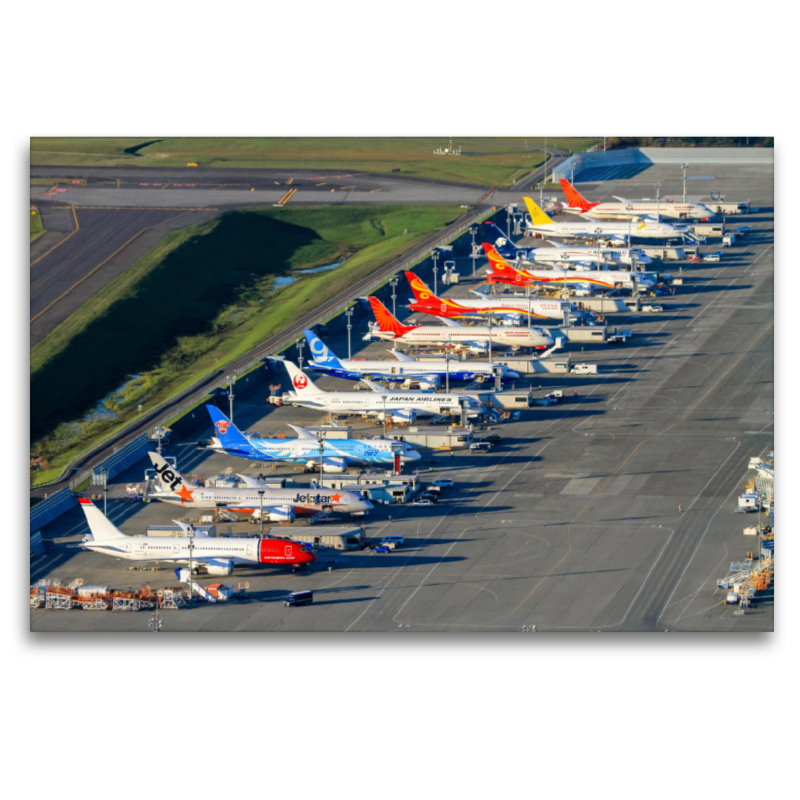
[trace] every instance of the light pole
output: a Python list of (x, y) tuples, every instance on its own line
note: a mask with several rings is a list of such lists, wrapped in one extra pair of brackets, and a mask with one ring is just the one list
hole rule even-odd
[(160, 632), (162, 628), (163, 624), (163, 619), (159, 615), (158, 610), (156, 610), (148, 623), (148, 627), (154, 632)]
[(491, 312), (488, 316), (488, 320), (489, 342), (488, 340), (489, 348), (489, 363), (492, 364), (492, 317)]
[(507, 215), (507, 239), (511, 242), (511, 229), (512, 205), (510, 204), (506, 207)]
[(477, 233), (477, 227), (471, 227), (470, 231), (472, 238), (472, 253), (471, 257), (473, 261), (473, 273), (472, 275), (474, 281), (476, 277), (476, 262), (475, 237)]
[(446, 364), (446, 394), (450, 395), (449, 394), (449, 365), (450, 343), (450, 339), (449, 334), (447, 338), (447, 343), (445, 356)]
[(298, 359), (299, 368), (302, 372), (303, 356), (303, 349), (306, 342), (305, 338), (302, 338), (297, 341)]
[(189, 539), (189, 546), (188, 544), (190, 566), (189, 589), (189, 603), (193, 605), (193, 578), (194, 572), (193, 565), (194, 537), (194, 526), (190, 524), (188, 533)]
[(109, 470), (106, 468), (101, 468), (100, 473), (99, 473), (103, 481), (104, 505), (104, 515), (107, 515), (107, 493), (108, 491), (107, 482), (109, 475)]
[(259, 473), (258, 477), (259, 485), (258, 493), (260, 498), (260, 535), (263, 539), (264, 531), (263, 508), (263, 498), (265, 491), (263, 483), (264, 477), (262, 473)]
[(530, 293), (531, 287), (529, 283), (525, 286), (528, 300), (528, 327), (529, 333), (531, 328), (531, 311), (532, 313), (531, 304), (531, 300)]
[(226, 379), (229, 386), (228, 397), (229, 395), (229, 418), (232, 423), (233, 421), (233, 402), (234, 396), (233, 391), (233, 387), (235, 380), (234, 375), (230, 374)]
[(383, 438), (386, 439), (386, 395), (385, 390), (382, 398), (384, 411), (383, 412)]
[(321, 489), (324, 485), (323, 477), (324, 473), (324, 464), (323, 460), (324, 448), (324, 439), (321, 432), (318, 432), (318, 445), (320, 461), (320, 468), (319, 485)]
[(351, 329), (352, 327), (351, 320), (353, 312), (353, 307), (351, 306), (345, 311), (345, 315), (347, 319), (348, 345), (348, 360), (352, 358), (351, 353)]
[(657, 223), (660, 223), (660, 190), (664, 184), (661, 182), (656, 182), (655, 186), (657, 193)]
[(433, 263), (434, 285), (434, 295), (438, 294), (437, 276), (438, 268), (438, 260), (439, 254), (438, 250), (434, 250), (432, 255)]
[(396, 287), (398, 283), (399, 279), (398, 277), (394, 277), (390, 282), (392, 289), (393, 312), (393, 316), (397, 317), (396, 316)]
[(162, 452), (162, 441), (166, 434), (166, 430), (162, 427), (158, 427), (154, 432), (157, 439), (157, 452), (160, 456)]
[(686, 204), (686, 170), (689, 165), (688, 163), (683, 163), (681, 164), (683, 171), (683, 203)]

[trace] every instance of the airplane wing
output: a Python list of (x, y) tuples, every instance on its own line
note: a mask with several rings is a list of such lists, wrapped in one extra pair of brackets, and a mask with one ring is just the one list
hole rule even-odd
[(447, 326), (452, 327), (463, 327), (460, 323), (446, 317), (440, 317), (441, 321)]
[(367, 385), (372, 391), (380, 393), (385, 393), (386, 391), (385, 387), (368, 379), (362, 377), (361, 381)]
[(298, 439), (307, 439), (316, 441), (317, 437), (304, 428), (299, 426), (292, 425), (287, 423), (288, 427), (292, 428), (298, 435)]
[(567, 248), (567, 245), (560, 243), (556, 241), (546, 240), (550, 245), (556, 248), (563, 249)]
[(584, 215), (583, 217), (582, 215), (582, 220), (584, 220), (588, 222), (600, 224), (602, 221), (592, 217)]
[(615, 199), (618, 200), (623, 203), (630, 203), (635, 202), (626, 198), (618, 196), (614, 196)]
[(386, 352), (391, 352), (395, 357), (397, 361), (410, 362), (415, 362), (415, 359), (400, 351), (392, 349), (392, 350)]
[(484, 293), (477, 290), (471, 290), (470, 293), (475, 295), (482, 299), (490, 299), (492, 298), (488, 295)]

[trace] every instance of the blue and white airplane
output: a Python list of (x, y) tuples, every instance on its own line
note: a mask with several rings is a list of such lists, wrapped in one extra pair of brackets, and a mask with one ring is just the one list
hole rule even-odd
[[(287, 439), (248, 438), (214, 405), (206, 405), (218, 435), (212, 438), (209, 448), (235, 456), (262, 461), (282, 461), (305, 464), (311, 468), (320, 464), (319, 439), (301, 426), (288, 425), (298, 434), (297, 438)], [(399, 450), (401, 462), (412, 462), (421, 459), (420, 454), (407, 443), (379, 438), (323, 440), (322, 463), (324, 472), (344, 473), (350, 465), (377, 465), (392, 466), (394, 462), (394, 449)]]
[(455, 358), (418, 361), (399, 351), (391, 350), (397, 361), (339, 359), (312, 331), (303, 329), (313, 358), (307, 366), (316, 372), (358, 382), (364, 378), (384, 380), (392, 382), (418, 381), (422, 384), (438, 387), (449, 371), (450, 380), (463, 381), (492, 380), (496, 370), (501, 369), (503, 380), (514, 380), (519, 378), (519, 374), (503, 365), (486, 361), (459, 361)]

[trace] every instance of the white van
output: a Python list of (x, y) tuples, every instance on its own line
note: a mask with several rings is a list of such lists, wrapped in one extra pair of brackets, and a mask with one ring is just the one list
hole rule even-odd
[(582, 375), (593, 374), (597, 374), (598, 369), (596, 364), (577, 364), (571, 368), (571, 374)]
[(396, 546), (400, 546), (404, 544), (404, 537), (401, 535), (388, 535), (381, 539), (380, 545), (387, 545), (392, 544)]

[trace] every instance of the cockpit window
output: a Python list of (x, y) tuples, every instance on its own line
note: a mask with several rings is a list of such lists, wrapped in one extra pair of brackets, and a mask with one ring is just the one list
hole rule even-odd
[(308, 548), (304, 546), (301, 546), (300, 549), (301, 552), (305, 553), (309, 552)]

